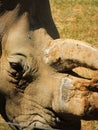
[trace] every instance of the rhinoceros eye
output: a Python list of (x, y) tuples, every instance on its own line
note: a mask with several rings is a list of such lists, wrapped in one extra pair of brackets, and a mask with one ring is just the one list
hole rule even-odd
[(23, 68), (21, 64), (20, 63), (10, 62), (10, 64), (11, 68), (17, 71), (18, 72), (22, 72), (23, 70)]

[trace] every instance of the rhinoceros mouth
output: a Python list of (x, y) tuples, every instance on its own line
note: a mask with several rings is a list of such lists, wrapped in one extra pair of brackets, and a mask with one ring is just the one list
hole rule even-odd
[[(21, 101), (21, 107), (19, 111), (18, 110), (18, 114), (14, 109), (12, 112), (12, 109), (9, 109), (9, 107), (6, 108), (8, 113), (7, 114), (8, 118), (9, 116), (10, 121), (12, 120), (13, 123), (9, 125), (11, 125), (14, 126), (16, 129), (21, 130), (30, 130), (34, 129), (34, 130), (39, 128), (43, 130), (64, 130), (68, 128), (70, 128), (70, 126), (74, 126), (74, 122), (80, 122), (80, 121), (76, 119), (77, 120), (72, 120), (76, 118), (70, 119), (72, 118), (67, 119), (66, 117), (64, 120), (63, 115), (63, 113), (58, 113), (54, 111), (51, 107), (47, 107), (45, 108), (34, 100), (32, 98), (30, 95), (23, 95), (23, 97), (22, 102), (19, 98), (19, 101)], [(8, 103), (8, 102), (10, 103), (10, 107), (12, 108), (13, 104), (11, 100), (10, 99), (6, 102)], [(14, 107), (16, 107), (15, 109), (17, 110), (17, 106)], [(12, 117), (10, 116), (13, 115)]]
[[(23, 129), (24, 130), (30, 130), (35, 129), (33, 130), (37, 129), (48, 130), (63, 130), (61, 129), (65, 126), (64, 124), (64, 120), (61, 119), (54, 114), (56, 113), (51, 110), (47, 109), (45, 109), (41, 108), (41, 105), (40, 108), (34, 108), (34, 107), (32, 108), (36, 109), (36, 111), (32, 110), (26, 113), (28, 114), (25, 114), (25, 113), (14, 118), (13, 122), (14, 122), (12, 125), (14, 124), (15, 127), (18, 127), (19, 130)], [(44, 110), (41, 110), (42, 109)]]
[[(16, 122), (11, 124), (13, 125), (14, 123), (14, 126), (18, 128), (19, 130), (23, 129), (24, 130), (39, 130), (37, 129), (42, 130), (64, 130), (68, 128), (70, 129), (73, 125), (74, 128), (74, 123), (78, 122), (76, 123), (78, 123), (77, 125), (80, 129), (80, 121), (74, 118), (74, 120), (70, 119), (63, 119), (60, 117), (56, 117), (58, 116), (54, 117), (49, 115), (48, 114), (48, 118), (50, 116), (50, 120), (47, 118), (48, 119), (44, 119), (47, 117), (42, 116), (41, 114), (35, 113), (36, 114), (28, 115), (22, 115), (16, 118), (15, 118), (13, 122)], [(25, 118), (27, 117), (27, 121), (26, 119), (23, 123), (23, 119), (22, 122), (20, 121), (19, 120), (21, 117), (22, 119)], [(15, 123), (17, 122), (17, 118), (19, 122), (20, 123)], [(53, 112), (52, 114), (54, 114)]]

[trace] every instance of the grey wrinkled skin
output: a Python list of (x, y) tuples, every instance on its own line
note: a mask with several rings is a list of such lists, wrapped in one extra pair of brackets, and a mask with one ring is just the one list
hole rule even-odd
[[(98, 49), (91, 47), (88, 43), (87, 45), (83, 42), (78, 41), (70, 39), (63, 40), (59, 39), (59, 35), (52, 18), (50, 10), (49, 1), (47, 0), (8, 0), (0, 0), (0, 64), (0, 112), (2, 116), (7, 122), (11, 122), (10, 126), (13, 130), (33, 130), (37, 129), (50, 130), (81, 130), (81, 124), (80, 120), (83, 119), (89, 120), (94, 119), (98, 119), (96, 115), (98, 112), (98, 105), (97, 101), (98, 95), (98, 82), (96, 79), (90, 80), (84, 78), (77, 75), (73, 75), (72, 70), (77, 67), (81, 66), (96, 70), (98, 70)], [(11, 124), (12, 122), (14, 125)]]

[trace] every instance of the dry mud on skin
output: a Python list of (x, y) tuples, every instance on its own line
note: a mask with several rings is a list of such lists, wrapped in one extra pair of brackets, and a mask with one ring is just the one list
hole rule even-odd
[(11, 129), (1, 116), (0, 117), (0, 130), (11, 130)]
[[(82, 120), (81, 122), (82, 126), (81, 130), (98, 130), (98, 122), (96, 121), (84, 121)], [(12, 130), (2, 118), (0, 115), (0, 129), (1, 130)], [(4, 124), (1, 123), (2, 121)]]

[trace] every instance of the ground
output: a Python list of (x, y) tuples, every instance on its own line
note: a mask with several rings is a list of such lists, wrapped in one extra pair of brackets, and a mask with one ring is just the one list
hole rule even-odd
[[(50, 0), (51, 4), (53, 17), (60, 34), (60, 37), (63, 38), (71, 38), (80, 40), (88, 42), (97, 47), (98, 47), (98, 0)], [(82, 130), (98, 130), (98, 121), (82, 121)], [(1, 117), (0, 120), (0, 130), (10, 130), (10, 128), (5, 124), (3, 119)]]

